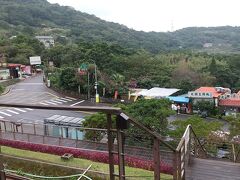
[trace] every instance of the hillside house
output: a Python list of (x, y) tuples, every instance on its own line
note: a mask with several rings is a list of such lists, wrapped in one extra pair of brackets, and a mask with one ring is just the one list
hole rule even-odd
[(55, 42), (53, 37), (51, 36), (36, 36), (36, 37), (39, 41), (43, 43), (46, 48), (50, 48), (50, 47), (54, 46), (54, 44)]
[(219, 102), (219, 106), (226, 116), (227, 115), (236, 115), (236, 113), (240, 113), (240, 98), (231, 98), (227, 99), (221, 99)]
[(213, 103), (217, 108), (219, 104), (219, 100), (223, 98), (224, 99), (231, 94), (231, 90), (229, 88), (217, 87), (200, 87), (200, 88), (193, 91), (188, 92), (188, 96), (192, 101), (193, 106), (195, 104), (199, 101), (209, 101)]

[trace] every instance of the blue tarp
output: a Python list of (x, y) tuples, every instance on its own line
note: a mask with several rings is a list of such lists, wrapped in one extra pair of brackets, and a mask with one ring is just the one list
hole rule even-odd
[(178, 96), (170, 96), (166, 98), (170, 98), (168, 99), (175, 102), (184, 103), (189, 103), (189, 98)]

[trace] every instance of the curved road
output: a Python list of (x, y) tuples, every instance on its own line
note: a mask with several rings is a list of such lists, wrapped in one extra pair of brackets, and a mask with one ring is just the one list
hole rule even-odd
[[(15, 84), (11, 89), (9, 93), (0, 97), (0, 103), (17, 103), (41, 105), (51, 105), (55, 106), (62, 105), (67, 105), (71, 106), (80, 105), (90, 105), (89, 102), (86, 102), (83, 100), (63, 96), (57, 93), (46, 87), (42, 80), (42, 75), (37, 75), (39, 76), (32, 77), (24, 80), (19, 83)], [(10, 108), (0, 107), (0, 120), (7, 120), (14, 121), (29, 122), (42, 123), (44, 119), (54, 115), (58, 115), (70, 117), (82, 117), (86, 114), (80, 112), (66, 111), (44, 110), (25, 108)]]

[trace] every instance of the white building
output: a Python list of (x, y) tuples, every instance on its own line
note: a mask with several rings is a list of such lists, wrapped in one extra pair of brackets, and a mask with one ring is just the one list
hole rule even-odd
[(54, 46), (54, 42), (55, 44), (54, 39), (52, 36), (36, 36), (36, 37), (39, 41), (43, 43), (46, 48), (50, 48), (50, 47)]

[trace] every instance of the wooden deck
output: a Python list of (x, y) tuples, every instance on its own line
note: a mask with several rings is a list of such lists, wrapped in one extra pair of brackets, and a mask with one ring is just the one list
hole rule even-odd
[(186, 169), (186, 180), (240, 180), (240, 163), (235, 163), (222, 161), (205, 159), (192, 158), (191, 162), (187, 168)]

